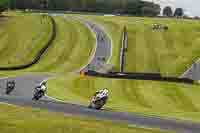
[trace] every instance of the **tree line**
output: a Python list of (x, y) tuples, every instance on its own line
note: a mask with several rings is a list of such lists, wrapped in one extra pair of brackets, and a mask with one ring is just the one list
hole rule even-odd
[(92, 12), (109, 13), (113, 13), (128, 14), (140, 16), (156, 16), (161, 13), (160, 12), (161, 10), (160, 5), (152, 3), (153, 2), (147, 2), (140, 0), (0, 0), (5, 2), (0, 3), (0, 8), (21, 9), (30, 9), (49, 10), (62, 10), (79, 11)]
[(163, 10), (163, 16), (170, 17), (183, 17), (184, 15), (184, 10), (181, 8), (175, 8), (177, 9), (173, 12), (172, 8), (170, 6), (166, 6)]
[(7, 0), (0, 0), (0, 13), (4, 11), (8, 6), (9, 1)]

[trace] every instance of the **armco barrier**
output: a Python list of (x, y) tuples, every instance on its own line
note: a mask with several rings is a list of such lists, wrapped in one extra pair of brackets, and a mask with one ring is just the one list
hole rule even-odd
[(46, 47), (44, 47), (40, 50), (36, 56), (30, 63), (22, 65), (9, 67), (0, 67), (0, 71), (12, 71), (24, 69), (31, 67), (33, 65), (38, 63), (38, 62), (46, 51), (51, 45), (56, 36), (56, 24), (54, 19), (50, 16), (47, 17), (51, 17), (50, 18), (52, 25), (52, 34), (50, 39), (45, 46)]
[(125, 64), (126, 58), (126, 54), (128, 47), (128, 45), (127, 40), (128, 42), (127, 37), (127, 31), (126, 27), (124, 27), (122, 35), (122, 45), (120, 53), (120, 72), (124, 72), (125, 65), (126, 63)]
[(123, 79), (138, 80), (144, 80), (161, 81), (170, 82), (181, 83), (194, 84), (195, 82), (195, 81), (190, 79), (184, 78), (168, 77), (161, 76), (161, 74), (157, 73), (159, 74), (149, 73), (120, 73), (116, 72), (108, 73), (101, 73), (93, 71), (87, 71), (89, 72), (85, 72), (85, 75), (89, 76), (105, 78)]

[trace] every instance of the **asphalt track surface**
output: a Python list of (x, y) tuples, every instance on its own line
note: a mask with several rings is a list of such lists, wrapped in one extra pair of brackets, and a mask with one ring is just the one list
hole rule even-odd
[(86, 71), (91, 70), (97, 71), (101, 69), (102, 68), (104, 68), (112, 54), (112, 42), (108, 35), (105, 32), (100, 26), (81, 17), (77, 17), (74, 19), (76, 19), (85, 25), (91, 31), (95, 33), (96, 37), (96, 49), (94, 54), (88, 65), (83, 68), (82, 71)]
[(56, 112), (62, 112), (68, 115), (80, 115), (88, 117), (93, 117), (101, 120), (102, 119), (118, 121), (123, 122), (127, 122), (128, 124), (132, 124), (138, 126), (146, 127), (151, 128), (159, 128), (165, 130), (173, 131), (177, 131), (179, 133), (199, 133), (200, 129), (200, 125), (198, 124), (185, 121), (170, 120), (153, 117), (147, 117), (140, 115), (126, 113), (120, 112), (113, 112), (101, 110), (100, 111), (89, 109), (84, 106), (61, 102), (42, 100), (37, 102), (33, 102), (30, 100), (26, 100), (19, 98), (14, 98), (0, 97), (0, 101), (5, 103), (18, 105), (21, 106), (28, 106), (37, 108), (48, 109), (49, 111)]
[[(31, 100), (32, 98), (34, 93), (35, 87), (40, 85), (43, 82), (47, 81), (48, 79), (57, 77), (59, 75), (53, 74), (32, 74), (28, 75), (23, 75), (14, 77), (0, 78), (0, 97), (5, 97), (5, 96), (9, 98), (20, 97), (24, 98), (22, 99)], [(15, 81), (15, 89), (11, 92), (9, 96), (7, 96), (5, 92), (6, 92), (6, 88), (8, 80), (9, 81)], [(47, 97), (45, 97), (43, 98), (47, 100), (51, 100)]]
[[(170, 120), (168, 119), (153, 117), (149, 117), (136, 114), (132, 114), (120, 112), (113, 112), (104, 110), (100, 110), (100, 111), (88, 109), (87, 107), (79, 105), (61, 102), (53, 100), (47, 97), (39, 101), (35, 102), (31, 100), (34, 90), (35, 87), (41, 83), (49, 79), (50, 78), (54, 78), (58, 75), (48, 74), (32, 74), (30, 75), (25, 75), (9, 78), (1, 78), (0, 81), (0, 102), (4, 103), (17, 105), (22, 106), (34, 107), (39, 108), (46, 109), (50, 111), (57, 112), (62, 112), (66, 114), (86, 116), (87, 117), (93, 117), (99, 119), (104, 119), (118, 121), (127, 122), (128, 124), (145, 127), (152, 128), (159, 128), (163, 130), (167, 130), (174, 131), (181, 133), (199, 133), (200, 129), (200, 124), (187, 121)], [(16, 83), (16, 87), (14, 91), (9, 96), (5, 95), (6, 82), (11, 80), (14, 80)], [(102, 30), (101, 32), (95, 32), (96, 36), (100, 36), (98, 33), (104, 33), (103, 30), (101, 28), (96, 25), (92, 23), (93, 27), (95, 25), (96, 29), (101, 30)], [(98, 47), (97, 46), (96, 52), (98, 51)], [(108, 58), (107, 55), (106, 58)], [(98, 38), (97, 41), (99, 40)], [(101, 44), (103, 43), (98, 43)], [(96, 58), (96, 53), (95, 56)]]

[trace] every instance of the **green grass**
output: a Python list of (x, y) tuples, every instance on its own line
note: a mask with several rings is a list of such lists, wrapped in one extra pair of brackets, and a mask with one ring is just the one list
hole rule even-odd
[[(121, 47), (120, 37), (122, 30), (123, 26), (127, 26), (129, 36), (128, 40), (129, 46), (129, 51), (127, 57), (127, 62), (126, 71), (149, 72), (159, 72), (165, 75), (171, 75), (180, 76), (192, 63), (198, 59), (200, 50), (198, 45), (200, 41), (199, 37), (200, 33), (200, 24), (196, 21), (187, 20), (165, 19), (159, 19), (128, 17), (117, 17), (89, 16), (89, 18), (97, 21), (104, 26), (107, 31), (112, 35), (114, 46), (114, 51), (113, 61), (114, 65), (119, 65), (119, 58), (116, 59), (116, 57), (119, 57), (119, 47)], [(159, 31), (153, 31), (150, 26), (154, 23), (168, 24), (170, 30), (165, 32)]]
[[(18, 71), (11, 72), (9, 71), (1, 72), (1, 75), (15, 75), (25, 73), (40, 72), (47, 73), (51, 72), (52, 73), (58, 73), (63, 75), (67, 75), (67, 73), (77, 71), (82, 67), (87, 64), (90, 58), (90, 56), (94, 53), (95, 43), (95, 38), (93, 33), (88, 30), (85, 26), (77, 21), (68, 19), (64, 19), (63, 17), (54, 17), (56, 24), (56, 37), (52, 44), (51, 45), (48, 50), (41, 59), (38, 64), (34, 65), (31, 67), (27, 69)], [(25, 47), (21, 43), (21, 47)], [(33, 16), (30, 13), (29, 16)], [(27, 61), (30, 58), (26, 58)], [(21, 54), (22, 52), (18, 53)], [(23, 51), (23, 49), (20, 50)]]
[[(195, 85), (191, 85), (168, 83), (145, 81), (115, 80), (108, 79), (86, 78), (81, 78), (77, 75), (69, 72), (78, 70), (87, 63), (93, 51), (95, 44), (94, 34), (89, 31), (85, 26), (74, 20), (66, 20), (61, 17), (55, 17), (58, 34), (52, 46), (44, 56), (40, 62), (29, 69), (15, 72), (1, 72), (1, 75), (17, 74), (33, 72), (44, 72), (59, 73), (63, 75), (62, 77), (48, 81), (48, 94), (56, 98), (70, 102), (79, 103), (84, 105), (88, 104), (90, 99), (94, 92), (100, 88), (107, 87), (111, 91), (111, 96), (105, 108), (116, 111), (134, 112), (149, 115), (153, 115), (200, 121), (200, 116), (199, 114), (200, 106), (199, 102), (200, 98), (199, 86)], [(129, 36), (128, 40), (129, 44), (127, 59), (127, 64), (126, 71), (149, 72), (160, 72), (164, 75), (173, 75), (178, 76), (186, 70), (191, 64), (195, 60), (199, 57), (198, 52), (198, 38), (200, 25), (195, 21), (183, 21), (172, 19), (156, 19), (144, 18), (122, 17), (84, 16), (95, 21), (104, 27), (113, 41), (113, 55), (110, 62), (116, 67), (116, 70), (119, 69), (119, 53), (121, 45), (121, 31), (124, 25), (127, 25)], [(156, 22), (169, 24), (170, 30), (165, 32), (151, 30), (151, 24)]]
[[(1, 105), (0, 110), (1, 113), (0, 118), (0, 128), (1, 132), (7, 133), (14, 132), (18, 133), (24, 132), (35, 133), (46, 132), (50, 133), (61, 132), (75, 133), (79, 132), (84, 133), (93, 132), (110, 133), (115, 132), (148, 133), (161, 133), (161, 130), (147, 129), (130, 126), (127, 126), (127, 124), (114, 123), (110, 121), (102, 121), (70, 116), (63, 117), (63, 114), (51, 113), (37, 109), (24, 108), (18, 107), (13, 106)], [(28, 69), (15, 72), (2, 72), (2, 74), (18, 74), (30, 72), (45, 72), (60, 73), (65, 76), (61, 79), (52, 80), (53, 85), (57, 82), (65, 83), (65, 79), (70, 79), (69, 76), (74, 76), (67, 73), (78, 69), (87, 63), (90, 57), (93, 52), (93, 47), (95, 46), (95, 42), (94, 35), (85, 27), (81, 24), (75, 21), (70, 20), (66, 20), (61, 17), (55, 17), (56, 24), (57, 28), (57, 35), (55, 40), (52, 45), (39, 63)], [(50, 93), (54, 92), (57, 93), (59, 92), (57, 86), (51, 89)]]
[(61, 113), (51, 113), (47, 111), (43, 110), (27, 108), (18, 107), (16, 106), (0, 105), (0, 128), (1, 132), (6, 133), (12, 133), (10, 132), (19, 133), (94, 133), (92, 132), (99, 133), (123, 133), (121, 132), (128, 133), (166, 133), (159, 130), (151, 129), (140, 128), (132, 126), (127, 126), (127, 124), (120, 123), (116, 123), (109, 121), (103, 121), (81, 117), (71, 116), (65, 115)]
[[(121, 31), (124, 25), (128, 26), (129, 39), (128, 37), (129, 45), (127, 60), (127, 64), (126, 71), (133, 72), (159, 72), (165, 75), (170, 75), (179, 76), (200, 56), (198, 53), (198, 44), (199, 40), (198, 38), (200, 25), (195, 21), (190, 21), (184, 20), (184, 21), (173, 19), (154, 19), (144, 18), (124, 17), (113, 17), (91, 16), (84, 16), (95, 21), (104, 27), (107, 32), (109, 33), (113, 40), (113, 55), (111, 63), (115, 65), (118, 70), (119, 66), (119, 48), (121, 47), (120, 40)], [(106, 108), (116, 111), (124, 111), (140, 113), (147, 115), (165, 116), (171, 118), (183, 119), (200, 121), (199, 112), (200, 108), (199, 103), (200, 98), (199, 87), (198, 85), (191, 85), (145, 81), (116, 80), (91, 78), (81, 78), (76, 75), (70, 75), (71, 79), (65, 77), (61, 79), (52, 80), (48, 83), (49, 87), (49, 95), (53, 96), (59, 99), (86, 105), (95, 91), (100, 88), (107, 87), (111, 91), (111, 96), (107, 105)], [(165, 32), (159, 31), (152, 31), (150, 25), (154, 23), (158, 23), (169, 24), (170, 30)], [(58, 87), (62, 94), (56, 90)]]
[(61, 17), (55, 17), (55, 19), (57, 26), (57, 36), (52, 45), (48, 50), (48, 51), (38, 64), (29, 69), (28, 71), (49, 72), (54, 72), (64, 74), (79, 69), (87, 63), (89, 59), (93, 52), (93, 48), (95, 47), (95, 39), (93, 35), (88, 29), (78, 22), (73, 20), (65, 19)]
[(40, 49), (45, 46), (49, 39), (50, 39), (52, 32), (52, 25), (49, 17), (45, 16), (33, 15), (27, 16), (29, 15), (21, 15), (23, 14), (15, 16), (14, 15), (10, 15), (6, 18), (0, 18), (0, 27), (1, 25), (0, 34), (0, 67), (6, 67), (19, 65), (26, 64), (32, 61), (35, 57)]

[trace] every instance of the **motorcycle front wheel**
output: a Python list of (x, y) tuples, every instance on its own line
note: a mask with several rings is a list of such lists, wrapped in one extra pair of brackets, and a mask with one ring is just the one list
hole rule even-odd
[(102, 100), (98, 101), (95, 103), (95, 109), (99, 110), (104, 106), (105, 102)]
[(44, 96), (44, 93), (40, 92), (41, 93), (36, 93), (32, 99), (32, 100), (37, 101)]

